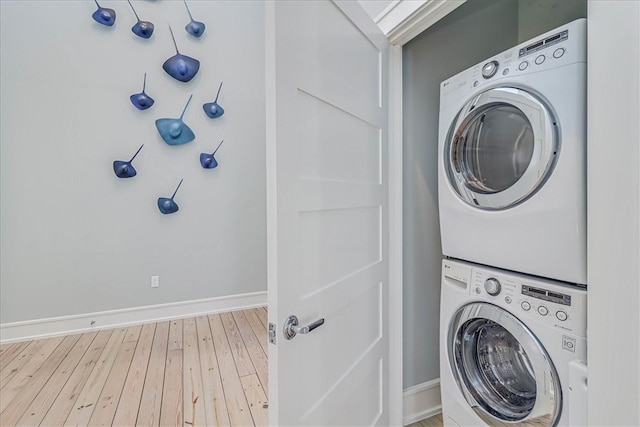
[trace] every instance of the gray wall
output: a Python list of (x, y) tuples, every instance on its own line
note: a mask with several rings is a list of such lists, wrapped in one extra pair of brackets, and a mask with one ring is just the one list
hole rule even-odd
[(587, 18), (587, 0), (519, 0), (518, 5), (518, 43), (524, 42), (540, 34), (548, 31), (579, 18)]
[(404, 263), (403, 267), (404, 283), (404, 389), (439, 377), (439, 314), (441, 251), (437, 202), (437, 146), (440, 82), (453, 75), (491, 56), (539, 34), (586, 15), (586, 0), (469, 0), (403, 47), (403, 146), (404, 150), (403, 169), (404, 226), (403, 239)]
[(404, 226), (403, 241), (404, 267), (404, 388), (439, 378), (439, 314), (441, 253), (437, 199), (437, 163), (439, 87), (441, 81), (491, 56), (517, 44), (517, 3), (512, 0), (470, 0), (403, 47), (403, 134)]
[[(129, 29), (136, 21), (126, 2), (105, 1), (100, 4), (117, 10), (117, 23), (111, 28), (100, 26), (91, 19), (96, 4), (88, 1), (1, 1), (0, 84), (1, 88), (0, 319), (2, 323), (229, 295), (266, 290), (265, 158), (264, 17), (263, 2), (190, 2), (194, 17), (208, 24), (202, 39), (191, 38), (183, 29), (188, 20), (183, 2), (133, 2), (141, 18), (156, 23), (155, 33), (150, 40), (138, 39)], [(178, 117), (190, 93), (195, 94), (184, 119), (196, 133), (195, 141), (182, 146), (168, 146), (160, 139), (153, 122), (160, 117)], [(177, 82), (164, 73), (160, 65), (175, 53), (166, 22), (171, 23), (181, 52), (201, 60), (201, 72), (188, 84)], [(139, 175), (129, 180), (117, 180), (110, 165), (114, 159), (129, 159), (142, 142), (145, 146), (134, 163)], [(157, 102), (150, 110), (139, 112), (129, 103), (129, 95), (141, 90), (143, 74), (147, 72), (147, 91)], [(176, 198), (181, 210), (172, 216), (159, 214), (155, 199), (172, 194), (181, 177), (185, 180)], [(227, 113), (213, 122), (204, 115), (201, 105), (212, 100), (222, 79), (224, 83), (220, 99)], [(199, 152), (211, 152), (222, 138), (226, 141), (216, 156), (220, 166), (215, 170), (203, 170), (198, 163)], [(160, 275), (160, 288), (150, 289), (150, 275)]]

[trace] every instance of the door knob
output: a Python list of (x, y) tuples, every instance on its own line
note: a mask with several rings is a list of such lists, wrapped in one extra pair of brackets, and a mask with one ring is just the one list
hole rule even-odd
[(306, 326), (299, 326), (299, 322), (297, 316), (291, 314), (286, 320), (283, 327), (283, 332), (285, 339), (290, 340), (294, 338), (298, 333), (303, 334), (307, 334), (325, 323), (324, 317), (319, 319)]

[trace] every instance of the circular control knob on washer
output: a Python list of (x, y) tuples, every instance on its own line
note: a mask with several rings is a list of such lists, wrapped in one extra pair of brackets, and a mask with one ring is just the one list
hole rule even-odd
[(498, 61), (492, 61), (488, 62), (482, 66), (482, 74), (483, 78), (488, 79), (494, 76), (498, 70), (498, 65), (499, 65)]
[(490, 295), (495, 296), (499, 294), (501, 290), (501, 285), (499, 281), (497, 279), (493, 278), (488, 278), (484, 283), (484, 288), (486, 292)]

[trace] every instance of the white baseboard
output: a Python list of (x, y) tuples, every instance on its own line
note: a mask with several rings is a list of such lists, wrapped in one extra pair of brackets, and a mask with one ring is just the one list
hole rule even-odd
[(436, 379), (405, 389), (403, 393), (403, 425), (405, 426), (432, 416), (441, 412), (440, 380)]
[(146, 306), (75, 315), (38, 319), (33, 320), (0, 324), (0, 344), (85, 332), (89, 331), (162, 321), (180, 318), (184, 318), (262, 306), (267, 305), (267, 292), (256, 292), (243, 294)]

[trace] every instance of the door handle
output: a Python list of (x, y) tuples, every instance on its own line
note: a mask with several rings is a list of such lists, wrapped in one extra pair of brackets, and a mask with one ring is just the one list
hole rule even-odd
[(283, 327), (283, 332), (285, 339), (290, 340), (294, 338), (298, 334), (307, 334), (320, 326), (324, 324), (325, 320), (323, 317), (305, 326), (299, 326), (299, 321), (296, 315), (290, 315), (286, 320)]

